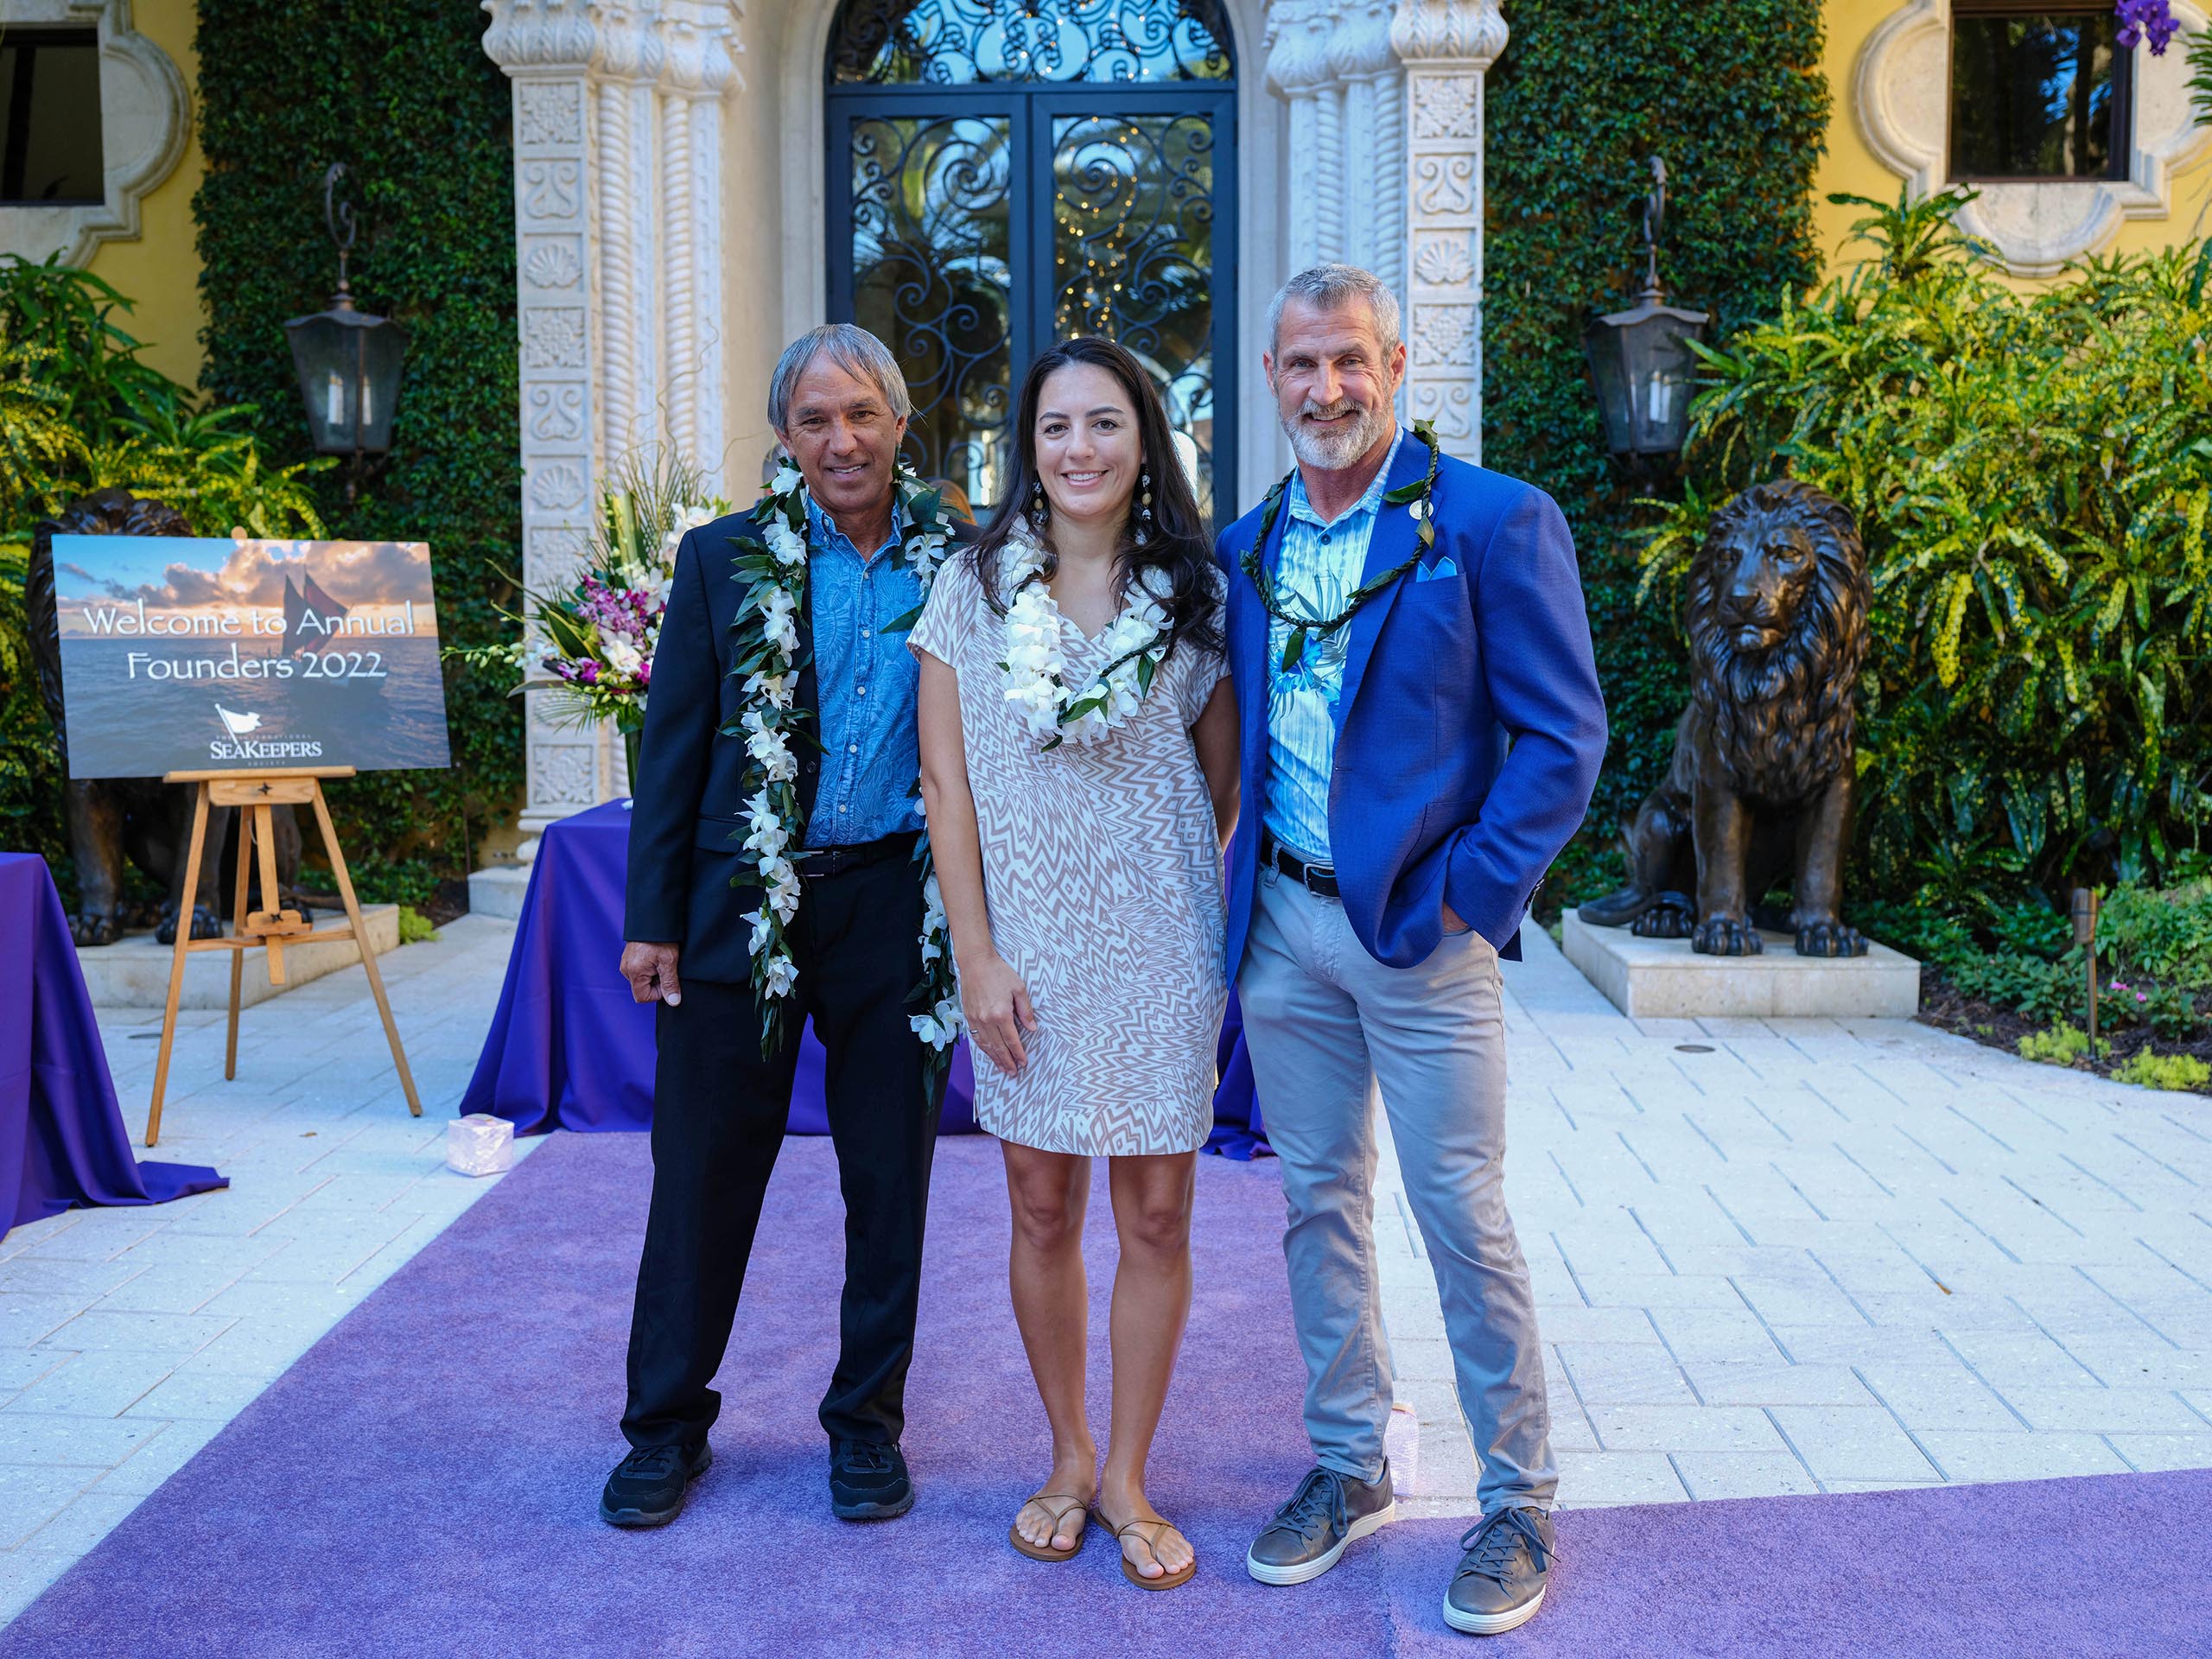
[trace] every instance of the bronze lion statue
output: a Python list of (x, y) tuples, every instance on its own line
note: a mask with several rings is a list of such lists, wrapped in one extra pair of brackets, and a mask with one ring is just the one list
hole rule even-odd
[[(198, 881), (188, 902), (181, 890), (195, 798), (191, 785), (167, 785), (158, 779), (69, 779), (64, 783), (62, 803), (79, 891), (79, 907), (69, 919), (73, 939), (80, 947), (112, 944), (133, 919), (124, 899), (126, 858), (167, 893), (156, 919), (158, 942), (172, 944), (179, 915), (188, 915), (190, 938), (210, 938), (221, 935), (222, 885), (229, 863), (223, 852), (233, 814), (229, 807), (211, 810)], [(35, 527), (25, 592), (30, 652), (44, 706), (61, 745), (66, 766), (67, 734), (60, 657), (53, 537), (57, 535), (191, 536), (183, 515), (164, 503), (111, 487), (78, 499)], [(288, 890), (296, 878), (301, 849), (300, 832), (289, 806), (271, 811), (280, 887)]]
[(1688, 935), (1695, 952), (1724, 956), (1758, 954), (1763, 947), (1752, 912), (1769, 892), (1787, 883), (1792, 898), (1787, 920), (1800, 956), (1860, 957), (1866, 941), (1840, 918), (1843, 871), (1851, 831), (1856, 686), (1866, 651), (1870, 590), (1863, 545), (1849, 512), (1810, 485), (1787, 480), (1754, 486), (1719, 510), (1689, 571), (1686, 594), (1692, 698), (1679, 723), (1668, 776), (1643, 803), (1624, 836), (1628, 885), (1579, 911), (1583, 921), (1664, 938)]

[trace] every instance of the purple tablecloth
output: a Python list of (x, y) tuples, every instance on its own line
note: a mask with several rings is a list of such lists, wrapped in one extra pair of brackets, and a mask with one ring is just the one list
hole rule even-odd
[(135, 1160), (64, 912), (44, 860), (35, 855), (0, 852), (0, 1207), (7, 1229), (79, 1205), (146, 1205), (228, 1185), (228, 1180), (209, 1167)]
[[(499, 1006), (461, 1109), (506, 1117), (524, 1134), (552, 1130), (638, 1130), (650, 1127), (654, 1051), (652, 1005), (636, 1003), (615, 969), (622, 944), (623, 892), (629, 817), (625, 804), (615, 801), (549, 825), (539, 842)], [(1234, 1003), (1223, 1038), (1223, 1084), (1217, 1096), (1214, 1148), (1241, 1158), (1265, 1149)], [(795, 1134), (827, 1134), (823, 1089), (824, 1054), (810, 1026), (804, 1034), (788, 1127)], [(964, 1042), (955, 1052), (939, 1133), (973, 1133), (972, 1073)]]

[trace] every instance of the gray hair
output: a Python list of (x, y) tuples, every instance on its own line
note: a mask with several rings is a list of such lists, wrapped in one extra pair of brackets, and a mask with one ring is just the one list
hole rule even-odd
[(1291, 277), (1274, 296), (1267, 315), (1270, 355), (1279, 349), (1280, 323), (1286, 305), (1294, 299), (1319, 310), (1331, 310), (1362, 300), (1368, 307), (1382, 349), (1387, 356), (1401, 341), (1401, 308), (1395, 294), (1378, 276), (1363, 268), (1340, 263), (1313, 266)]
[(778, 435), (785, 434), (798, 384), (818, 356), (826, 356), (839, 368), (876, 386), (896, 418), (908, 418), (912, 410), (911, 397), (900, 368), (886, 346), (873, 334), (851, 323), (836, 323), (816, 327), (785, 347), (771, 378), (767, 403), (769, 425)]

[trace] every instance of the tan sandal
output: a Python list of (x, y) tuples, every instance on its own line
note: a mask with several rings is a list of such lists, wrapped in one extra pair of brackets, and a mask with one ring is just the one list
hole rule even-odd
[[(1021, 1535), (1017, 1525), (1009, 1524), (1008, 1540), (1016, 1550), (1030, 1559), (1047, 1562), (1058, 1562), (1071, 1560), (1080, 1550), (1088, 1534), (1089, 1504), (1084, 1500), (1065, 1493), (1041, 1491), (1024, 1501), (1023, 1510), (1033, 1504), (1046, 1508), (1052, 1518), (1052, 1535), (1058, 1535), (1068, 1514), (1077, 1511), (1084, 1515), (1086, 1526), (1077, 1533), (1075, 1543), (1065, 1551), (1032, 1543)], [(1065, 1500), (1055, 1512), (1047, 1500)]]
[[(1117, 1527), (1101, 1509), (1098, 1518), (1110, 1529), (1117, 1542), (1133, 1532), (1160, 1566), (1157, 1546), (1163, 1529), (1182, 1535), (1179, 1529), (1163, 1518), (1136, 1519)], [(1122, 1571), (1130, 1582), (1147, 1591), (1166, 1591), (1181, 1586), (1194, 1576), (1197, 1565), (1196, 1558), (1178, 1572), (1165, 1572), (1158, 1579), (1142, 1576), (1124, 1549), (1121, 1554)], [(1157, 1529), (1148, 1535), (1138, 1529), (1149, 1527)]]

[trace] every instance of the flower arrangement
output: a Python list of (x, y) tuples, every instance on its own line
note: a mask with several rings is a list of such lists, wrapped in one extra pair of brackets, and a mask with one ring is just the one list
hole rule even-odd
[(550, 691), (575, 722), (611, 722), (623, 736), (632, 779), (651, 682), (652, 664), (678, 545), (686, 531), (730, 512), (730, 504), (711, 493), (698, 469), (672, 457), (627, 458), (601, 491), (598, 519), (583, 563), (571, 584), (539, 592), (525, 590), (522, 609), (501, 614), (524, 626), (521, 640), (447, 652), (477, 669), (517, 676), (512, 692)]

